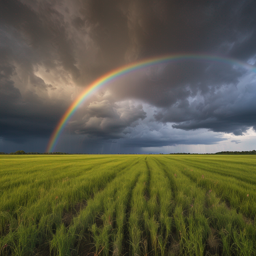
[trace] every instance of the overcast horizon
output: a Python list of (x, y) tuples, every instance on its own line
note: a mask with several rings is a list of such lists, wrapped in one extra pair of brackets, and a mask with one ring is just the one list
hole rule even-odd
[[(45, 152), (50, 136), (62, 116), (79, 94), (95, 80), (112, 70), (130, 63), (163, 55), (186, 54), (208, 54), (236, 60), (256, 67), (256, 2), (251, 0), (226, 0), (222, 1), (184, 0), (180, 1), (156, 0), (72, 0), (1, 0), (0, 5), (0, 151), (9, 153), (19, 150), (30, 152)], [(182, 153), (213, 153), (223, 151), (250, 151), (256, 149), (256, 72), (235, 63), (218, 62), (210, 60), (200, 61), (191, 59), (155, 65), (138, 69), (114, 80), (96, 91), (80, 106), (65, 127), (54, 150), (71, 153)]]

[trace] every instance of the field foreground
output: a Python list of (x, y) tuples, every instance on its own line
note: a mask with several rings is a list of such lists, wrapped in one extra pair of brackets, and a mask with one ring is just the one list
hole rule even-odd
[(38, 255), (128, 255), (256, 255), (256, 156), (194, 155), (82, 155), (43, 156), (0, 156), (0, 255), (17, 255), (21, 256)]

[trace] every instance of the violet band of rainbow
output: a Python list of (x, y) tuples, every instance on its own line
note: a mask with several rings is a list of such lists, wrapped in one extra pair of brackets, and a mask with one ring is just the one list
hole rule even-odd
[(53, 151), (64, 128), (66, 124), (75, 112), (78, 107), (92, 94), (98, 89), (119, 77), (139, 69), (158, 64), (167, 63), (174, 61), (191, 60), (195, 60), (212, 61), (225, 63), (233, 65), (237, 65), (255, 72), (256, 74), (256, 67), (244, 62), (235, 59), (213, 55), (201, 54), (178, 54), (174, 55), (170, 55), (160, 56), (153, 58), (146, 59), (133, 63), (128, 64), (120, 67), (109, 72), (97, 79), (84, 89), (84, 90), (74, 101), (69, 107), (59, 121), (50, 137), (47, 147), (46, 152), (51, 152)]

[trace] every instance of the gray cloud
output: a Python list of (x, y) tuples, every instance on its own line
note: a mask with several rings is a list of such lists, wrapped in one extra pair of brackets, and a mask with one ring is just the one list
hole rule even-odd
[(232, 140), (230, 141), (236, 144), (240, 144), (242, 142), (239, 140)]
[[(166, 111), (166, 116), (161, 113), (156, 115), (156, 118), (166, 121), (171, 121), (175, 116), (184, 114), (182, 120), (180, 119), (178, 123), (172, 126), (173, 127), (186, 130), (201, 128), (207, 128), (214, 131), (232, 133), (236, 135), (242, 135), (248, 128), (256, 126), (255, 119), (256, 113), (255, 111), (256, 107), (254, 99), (256, 95), (255, 82), (254, 82), (248, 83), (248, 79), (244, 78), (243, 82), (234, 85), (232, 84), (220, 87), (220, 89), (203, 95), (190, 104), (184, 107), (180, 107), (177, 103), (170, 111)], [(256, 81), (255, 74), (252, 78)], [(248, 75), (250, 79), (253, 76)]]
[(129, 133), (128, 127), (134, 127), (138, 124), (137, 121), (145, 119), (146, 113), (143, 109), (142, 105), (135, 105), (131, 102), (113, 103), (106, 99), (101, 101), (95, 101), (90, 103), (87, 109), (85, 109), (86, 115), (77, 122), (71, 122), (72, 131), (73, 131), (77, 134), (86, 134), (87, 137), (92, 138), (99, 138), (107, 140), (112, 139), (118, 139), (123, 137)]
[[(56, 124), (67, 108), (84, 87), (103, 74), (126, 63), (146, 57), (151, 57), (161, 54), (174, 54), (191, 52), (216, 54), (254, 63), (256, 52), (256, 35), (255, 31), (256, 21), (256, 4), (251, 0), (199, 1), (136, 0), (129, 1), (79, 0), (47, 1), (33, 0), (1, 0), (0, 5), (0, 137), (13, 142), (24, 141), (34, 138), (44, 138), (45, 142), (40, 140), (41, 146), (47, 143), (47, 139)], [(183, 140), (175, 138), (169, 141), (160, 136), (155, 136), (148, 130), (143, 130), (141, 122), (157, 131), (161, 125), (172, 125), (176, 130), (189, 131), (202, 128), (217, 132), (232, 133), (239, 136), (251, 127), (256, 127), (255, 118), (255, 76), (240, 68), (220, 63), (188, 61), (182, 61), (164, 65), (160, 65), (138, 71), (124, 77), (108, 85), (109, 98), (94, 96), (85, 103), (83, 109), (74, 116), (68, 128), (70, 136), (82, 136), (93, 144), (100, 145), (101, 140), (108, 141), (115, 140), (118, 150), (123, 146), (142, 147), (203, 143), (199, 138)], [(151, 118), (150, 124), (147, 120), (147, 111), (135, 101), (155, 107)], [(222, 137), (204, 138), (204, 144), (214, 144), (220, 142)], [(148, 137), (141, 138), (140, 133), (148, 133)]]

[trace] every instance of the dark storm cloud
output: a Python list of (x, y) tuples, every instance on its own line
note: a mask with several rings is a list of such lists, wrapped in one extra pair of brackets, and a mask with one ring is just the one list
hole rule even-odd
[[(17, 75), (16, 68), (13, 64), (12, 54), (8, 52), (8, 50), (1, 49), (0, 54), (2, 58), (0, 58), (0, 136), (7, 140), (18, 141), (24, 141), (28, 137), (38, 136), (41, 137), (49, 136), (52, 130), (52, 126), (56, 124), (56, 117), (59, 117), (64, 111), (67, 106), (64, 102), (58, 101), (58, 108), (54, 103), (48, 102), (44, 102), (43, 99), (38, 96), (38, 94), (30, 90), (26, 91), (22, 96), (20, 89), (21, 90), (23, 86), (19, 89), (15, 86), (14, 77)], [(37, 88), (41, 91), (45, 91), (47, 87), (51, 87), (51, 85), (47, 85), (42, 79), (29, 72), (30, 83), (32, 87)], [(28, 70), (25, 65), (25, 71), (29, 71)]]
[[(41, 137), (48, 138), (52, 132), (52, 128), (56, 125), (58, 120), (57, 117), (63, 114), (66, 107), (65, 105), (56, 109), (54, 105), (43, 106), (40, 102), (36, 102), (36, 95), (30, 95), (33, 100), (29, 101), (27, 97), (27, 102), (19, 101), (14, 104), (8, 103), (4, 101), (0, 103), (0, 132), (1, 137), (6, 140), (17, 141), (23, 141), (30, 137)], [(8, 90), (8, 97), (10, 94)], [(1, 89), (0, 93), (2, 93)]]
[(41, 94), (47, 94), (47, 88), (53, 91), (54, 87), (50, 84), (46, 84), (44, 80), (34, 74), (38, 65), (44, 65), (45, 69), (51, 69), (55, 67), (57, 62), (60, 62), (64, 69), (68, 71), (75, 77), (79, 75), (78, 69), (74, 65), (75, 61), (72, 55), (72, 47), (65, 33), (65, 29), (62, 23), (56, 23), (50, 19), (53, 14), (50, 9), (44, 11), (44, 15), (40, 16), (26, 5), (19, 1), (9, 1), (1, 1), (0, 14), (0, 128), (0, 136), (6, 140), (21, 142), (25, 140), (29, 137), (49, 137), (60, 116), (63, 114), (68, 105), (65, 101), (59, 100), (52, 102)]
[(154, 147), (173, 146), (182, 144), (185, 145), (208, 145), (215, 144), (219, 142), (225, 140), (222, 138), (213, 138), (215, 137), (205, 138), (206, 137), (200, 138), (199, 136), (195, 138), (184, 138), (180, 137), (178, 138), (169, 138), (171, 139), (165, 138), (154, 138), (150, 137), (144, 138), (128, 139), (123, 142), (123, 145), (133, 147), (143, 147), (145, 148), (150, 147)]
[(256, 76), (251, 74), (248, 79), (253, 79), (253, 81), (246, 81), (235, 84), (222, 85), (222, 86), (218, 88), (214, 87), (205, 92), (200, 91), (190, 99), (190, 103), (187, 99), (178, 99), (176, 103), (171, 106), (171, 107), (159, 110), (155, 115), (156, 119), (163, 122), (176, 122), (172, 127), (187, 130), (192, 130), (200, 128), (207, 128), (216, 132), (223, 132), (232, 133), (236, 135), (241, 135), (251, 127), (255, 127), (256, 106), (255, 101), (256, 92), (255, 88)]
[(96, 102), (96, 100), (90, 104), (86, 110), (85, 108), (86, 115), (81, 119), (80, 124), (75, 123), (71, 124), (71, 125), (77, 134), (86, 134), (90, 138), (99, 138), (107, 140), (112, 139), (118, 139), (123, 137), (129, 133), (129, 131), (125, 129), (128, 127), (136, 126), (136, 121), (145, 119), (146, 114), (141, 105), (134, 105), (130, 103), (120, 104), (113, 103), (108, 100), (104, 100)]
[[(108, 0), (41, 1), (37, 0), (1, 0), (0, 8), (0, 137), (15, 140), (29, 136), (48, 136), (67, 107), (73, 100), (79, 90), (104, 73), (125, 63), (160, 54), (195, 53), (207, 53), (225, 56), (247, 61), (256, 56), (256, 3), (251, 0), (228, 0), (222, 1), (184, 0), (180, 1), (156, 0)], [(122, 138), (134, 128), (140, 120), (145, 120), (147, 115), (145, 109), (129, 105), (123, 107), (116, 103), (129, 99), (134, 99), (155, 107), (155, 122), (164, 123), (174, 123), (173, 127), (185, 130), (204, 128), (217, 132), (225, 132), (240, 135), (250, 127), (256, 127), (255, 85), (255, 77), (251, 77), (241, 68), (216, 63), (185, 61), (162, 66), (153, 67), (128, 77), (124, 77), (123, 86), (110, 85), (109, 90), (113, 96), (107, 104), (102, 98), (99, 102), (105, 106), (94, 106), (88, 102), (85, 108), (87, 112), (83, 119), (75, 120), (71, 131), (95, 138)], [(145, 137), (144, 141), (136, 140), (134, 146), (142, 145), (151, 140)], [(166, 144), (160, 140), (160, 145)], [(182, 143), (177, 139), (176, 144)], [(189, 138), (186, 143), (190, 145)]]
[(65, 22), (62, 16), (58, 12), (53, 9), (51, 4), (45, 4), (42, 2), (38, 2), (38, 9), (36, 12), (26, 4), (16, 0), (1, 0), (0, 17), (0, 23), (5, 27), (10, 27), (21, 33), (28, 45), (36, 51), (37, 57), (34, 61), (39, 63), (43, 62), (46, 66), (50, 68), (54, 66), (56, 61), (60, 61), (65, 69), (70, 72), (73, 76), (77, 77), (80, 73), (75, 65), (76, 63), (71, 40), (68, 37), (65, 27)]
[(11, 77), (15, 71), (15, 69), (12, 65), (7, 62), (3, 55), (2, 54), (3, 58), (2, 61), (0, 64), (0, 100), (1, 104), (20, 99), (21, 95), (19, 90), (18, 89), (14, 87), (14, 83), (11, 79)]
[(119, 64), (123, 64), (124, 56), (124, 52), (126, 51), (129, 44), (129, 37), (127, 23), (127, 18), (120, 9), (121, 5), (116, 1), (89, 0), (87, 1), (78, 1), (81, 8), (80, 13), (83, 17), (74, 19), (74, 24), (80, 28), (84, 24), (89, 23), (93, 28), (90, 35), (95, 42), (99, 48), (99, 53), (98, 53), (101, 57), (103, 62), (108, 60), (108, 69), (112, 68)]
[(139, 79), (135, 76), (131, 75), (131, 77), (125, 77), (123, 82), (124, 86), (117, 85), (113, 87), (113, 92), (119, 99), (124, 98), (134, 98), (141, 99), (155, 106), (165, 108), (182, 101), (182, 104), (188, 105), (186, 103), (188, 97), (193, 97), (199, 93), (203, 94), (201, 95), (212, 93), (218, 90), (226, 84), (237, 84), (239, 80), (238, 79), (246, 71), (242, 68), (233, 69), (233, 66), (219, 62), (215, 63), (208, 60), (203, 61), (193, 60), (184, 60), (182, 61), (177, 61), (162, 68), (161, 65), (151, 67), (145, 70), (146, 69), (138, 71), (142, 74)]

